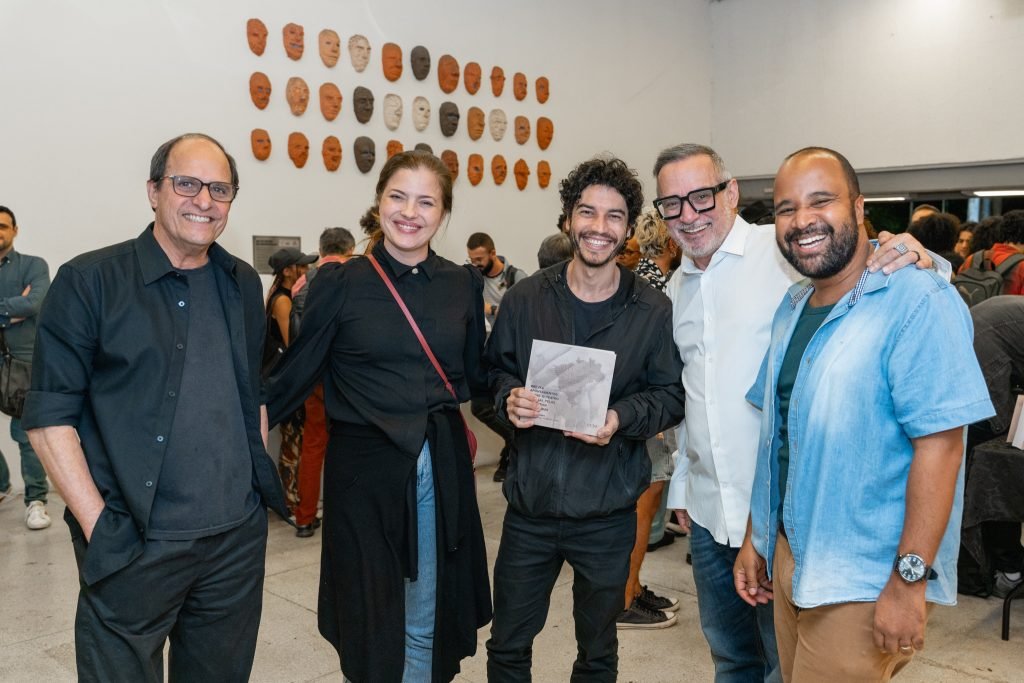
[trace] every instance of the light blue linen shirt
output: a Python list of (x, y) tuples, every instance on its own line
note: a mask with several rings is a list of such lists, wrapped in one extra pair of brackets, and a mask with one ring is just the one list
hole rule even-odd
[[(839, 301), (806, 347), (791, 396), (789, 415), (790, 467), (783, 513), (784, 525), (794, 556), (793, 599), (804, 608), (843, 602), (875, 601), (890, 578), (904, 522), (907, 483), (913, 452), (912, 439), (973, 423), (995, 414), (972, 346), (973, 326), (967, 309), (955, 289), (934, 272), (906, 268), (889, 275), (865, 272), (856, 286)], [(778, 408), (775, 391), (783, 358), (797, 320), (813, 289), (808, 279), (792, 286), (777, 310), (773, 322), (771, 344), (747, 400), (763, 410), (751, 506), (752, 540), (771, 570), (778, 525)], [(963, 497), (963, 466), (961, 462), (952, 511), (933, 566), (939, 577), (927, 583), (926, 600), (949, 605), (956, 603), (956, 568)]]

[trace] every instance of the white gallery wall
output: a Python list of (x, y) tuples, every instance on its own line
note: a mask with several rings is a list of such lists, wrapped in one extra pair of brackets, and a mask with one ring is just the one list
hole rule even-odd
[[(528, 271), (536, 268), (536, 246), (553, 230), (560, 211), (556, 184), (577, 162), (607, 150), (635, 165), (650, 189), (650, 169), (658, 149), (680, 138), (710, 139), (710, 44), (707, 0), (657, 0), (636, 4), (607, 0), (484, 2), (473, 1), (231, 0), (116, 1), (104, 2), (5, 0), (0, 6), (0, 24), (5, 28), (0, 85), (4, 103), (0, 110), (0, 202), (15, 209), (21, 227), (18, 248), (47, 257), (52, 269), (81, 251), (136, 236), (152, 217), (144, 190), (150, 156), (160, 143), (184, 131), (202, 131), (219, 138), (238, 161), (241, 189), (221, 244), (250, 260), (252, 235), (299, 235), (305, 251), (314, 251), (321, 228), (337, 224), (358, 232), (358, 218), (371, 203), (387, 140), (398, 139), (409, 149), (420, 141), (457, 152), (461, 165), (451, 223), (434, 245), (443, 255), (462, 263), (467, 235), (480, 229), (495, 236), (500, 252)], [(478, 61), (485, 71), (481, 90), (471, 97), (462, 85), (449, 96), (439, 90), (436, 61), (447, 52), (460, 62)], [(465, 113), (470, 106), (506, 111), (510, 127), (503, 141), (469, 139)], [(512, 119), (517, 115), (552, 118), (556, 130), (551, 146), (542, 153), (533, 135), (522, 147), (514, 141)], [(310, 106), (302, 117), (292, 116), (284, 96), (288, 77), (302, 76), (311, 88)], [(324, 81), (336, 82), (344, 97), (341, 115), (330, 123), (319, 112), (317, 90)], [(380, 47), (389, 40), (403, 47), (405, 70), (396, 84), (383, 79)], [(335, 68), (326, 68), (318, 56), (317, 33), (331, 27), (342, 37), (342, 57)], [(304, 25), (306, 49), (300, 61), (292, 61), (284, 55), (281, 30), (288, 21)], [(352, 69), (346, 47), (349, 35), (364, 34), (372, 45), (371, 65), (361, 74)], [(266, 72), (274, 86), (270, 105), (261, 112), (250, 101), (248, 83), (252, 71)], [(268, 48), (261, 58), (250, 52), (245, 38), (246, 19), (259, 16), (269, 28)], [(352, 90), (361, 84), (375, 93), (375, 115), (367, 125), (356, 122), (352, 106)], [(368, 175), (357, 172), (352, 144), (362, 134), (376, 141), (377, 163)], [(463, 115), (457, 133), (449, 139), (441, 135), (436, 116), (443, 100), (455, 101)], [(310, 141), (310, 161), (297, 170), (287, 157), (287, 135), (302, 131)], [(405, 112), (398, 131), (387, 131), (380, 111), (386, 93), (400, 94)], [(343, 160), (338, 173), (327, 172), (320, 156), (321, 141), (330, 134), (342, 140)], [(425, 45), (432, 55), (432, 73), (421, 83), (411, 75), (409, 53), (414, 45)], [(274, 146), (269, 161), (257, 162), (249, 148), (252, 128), (268, 129)], [(428, 129), (418, 134), (412, 126), (412, 99), (425, 95), (434, 111)], [(472, 188), (465, 175), (467, 155), (483, 155), (488, 170), (481, 185)], [(500, 152), (508, 161), (508, 180), (498, 188), (490, 178), (490, 159)], [(492, 65), (501, 65), (508, 79), (501, 98), (492, 96), (488, 77)], [(518, 191), (511, 167), (522, 157), (532, 170), (527, 191)], [(512, 96), (512, 76), (518, 70), (530, 79), (528, 98), (518, 103)], [(547, 158), (554, 173), (548, 190), (537, 187), (536, 163)], [(537, 103), (533, 83), (542, 74), (551, 81), (551, 97), (545, 105)], [(686, 88), (670, 87), (682, 68), (688, 73)]]
[(710, 3), (713, 51), (712, 142), (736, 175), (772, 175), (786, 154), (809, 144), (838, 148), (860, 169), (975, 162), (1024, 157), (1024, 138), (1019, 131), (1024, 106), (1021, 70), (1024, 65), (1024, 3), (1019, 0), (723, 0)]
[[(314, 251), (321, 228), (340, 224), (358, 234), (358, 218), (371, 203), (387, 140), (398, 139), (408, 148), (420, 141), (457, 152), (461, 165), (451, 222), (434, 244), (441, 254), (462, 263), (469, 233), (488, 231), (511, 262), (532, 272), (536, 267), (536, 250), (542, 238), (554, 232), (560, 209), (556, 183), (578, 162), (609, 150), (637, 168), (650, 196), (652, 163), (659, 149), (683, 139), (710, 140), (711, 50), (707, 0), (646, 0), (640, 4), (610, 0), (516, 0), (512, 2), (371, 0), (108, 0), (3, 0), (0, 5), (3, 39), (0, 54), (0, 204), (12, 207), (19, 221), (18, 250), (46, 257), (52, 271), (81, 252), (135, 237), (152, 218), (144, 187), (151, 156), (160, 143), (184, 131), (202, 131), (217, 137), (238, 160), (241, 190), (220, 243), (250, 261), (253, 235), (301, 236), (303, 250)], [(435, 67), (444, 53), (482, 64), (484, 76), (480, 92), (470, 97), (462, 84), (449, 96), (439, 89)], [(500, 144), (488, 135), (473, 142), (465, 131), (467, 108), (504, 109), (510, 128)], [(542, 153), (533, 136), (523, 147), (515, 143), (511, 124), (515, 115), (552, 118), (556, 130), (551, 146)], [(285, 101), (285, 83), (293, 75), (307, 80), (312, 98), (304, 116), (292, 116)], [(337, 83), (344, 97), (341, 115), (330, 123), (319, 112), (317, 90), (324, 81)], [(332, 70), (324, 66), (317, 52), (317, 33), (331, 27), (342, 37), (342, 57)], [(351, 152), (354, 138), (365, 135), (376, 140), (378, 161), (370, 175), (359, 174)], [(393, 41), (403, 48), (405, 69), (399, 81), (390, 84), (382, 75), (381, 45)], [(346, 47), (349, 35), (364, 34), (372, 45), (371, 65), (361, 74), (353, 71)], [(284, 56), (281, 28), (290, 21), (304, 26), (306, 49), (301, 61)], [(253, 70), (267, 73), (274, 87), (269, 107), (258, 111), (250, 100), (248, 82)], [(246, 19), (260, 17), (270, 30), (267, 50), (261, 58), (250, 52), (246, 39)], [(351, 91), (362, 84), (375, 93), (375, 114), (367, 125), (355, 121)], [(463, 117), (456, 135), (447, 139), (440, 133), (436, 114), (445, 99), (457, 103)], [(296, 130), (310, 138), (310, 161), (297, 170), (287, 157), (287, 135)], [(400, 94), (405, 113), (398, 131), (387, 131), (380, 111), (386, 93)], [(342, 140), (343, 160), (338, 173), (327, 172), (320, 157), (321, 141), (330, 134)], [(414, 45), (425, 45), (432, 55), (432, 74), (421, 83), (412, 76), (408, 55)], [(250, 130), (262, 127), (270, 132), (274, 148), (268, 162), (258, 162), (250, 152)], [(424, 95), (434, 109), (429, 128), (419, 135), (411, 123), (412, 99)], [(15, 489), (22, 488), (17, 450), (0, 419), (0, 446), (11, 468)], [(467, 156), (474, 152), (484, 155), (488, 170), (481, 185), (470, 187), (465, 174)], [(508, 180), (499, 188), (490, 180), (490, 158), (500, 152), (508, 162)], [(511, 166), (522, 157), (533, 171), (526, 192), (517, 190)], [(488, 78), (492, 65), (502, 66), (507, 78), (502, 97), (492, 96)], [(519, 103), (512, 96), (513, 73), (526, 73), (530, 86), (527, 99)], [(548, 159), (554, 175), (548, 190), (537, 187), (536, 163)], [(542, 74), (550, 80), (551, 97), (543, 106), (536, 101), (533, 82)]]

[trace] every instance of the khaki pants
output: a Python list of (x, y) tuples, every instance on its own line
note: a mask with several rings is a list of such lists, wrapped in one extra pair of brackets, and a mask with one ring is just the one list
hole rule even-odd
[(773, 566), (774, 616), (781, 671), (784, 681), (797, 683), (827, 681), (831, 683), (887, 681), (909, 663), (914, 655), (891, 655), (880, 651), (873, 639), (874, 602), (850, 602), (804, 609), (793, 603), (793, 585), (794, 559), (787, 538), (778, 534)]

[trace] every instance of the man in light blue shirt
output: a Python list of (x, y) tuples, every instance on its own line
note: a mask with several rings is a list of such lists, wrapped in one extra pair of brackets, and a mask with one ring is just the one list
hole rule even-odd
[[(957, 555), (962, 504), (963, 426), (991, 416), (994, 411), (971, 345), (971, 317), (955, 289), (929, 270), (904, 269), (888, 275), (865, 268), (872, 249), (863, 224), (864, 202), (854, 170), (842, 155), (820, 147), (796, 151), (782, 164), (775, 181), (776, 240), (784, 257), (807, 279), (792, 286), (774, 316), (770, 346), (748, 399), (763, 410), (748, 532), (733, 571), (738, 595), (752, 605), (773, 600), (781, 672), (786, 680), (824, 680), (845, 677), (860, 680), (887, 680), (922, 648), (929, 610), (925, 603), (955, 604)], [(949, 391), (948, 377), (957, 377), (957, 392)]]

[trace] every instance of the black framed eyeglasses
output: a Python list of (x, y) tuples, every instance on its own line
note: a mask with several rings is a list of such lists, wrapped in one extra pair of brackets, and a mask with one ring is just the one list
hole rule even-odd
[(195, 177), (173, 175), (175, 176), (164, 176), (161, 180), (170, 179), (175, 193), (184, 197), (195, 197), (201, 192), (203, 187), (207, 187), (211, 198), (217, 202), (231, 203), (237, 194), (238, 186), (230, 183), (216, 181), (205, 183)]
[(712, 187), (696, 189), (684, 196), (671, 195), (657, 198), (652, 202), (662, 219), (674, 219), (682, 215), (684, 203), (688, 203), (696, 214), (703, 213), (715, 209), (715, 195), (727, 187), (730, 180), (726, 180)]

